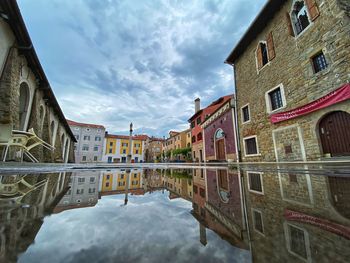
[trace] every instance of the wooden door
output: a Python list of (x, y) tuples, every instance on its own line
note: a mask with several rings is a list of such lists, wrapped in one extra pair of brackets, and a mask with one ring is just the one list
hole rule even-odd
[(350, 178), (348, 177), (335, 177), (332, 176), (328, 177), (330, 192), (333, 205), (340, 214), (349, 219), (350, 219)]
[(341, 111), (337, 111), (329, 114), (324, 117), (321, 121), (319, 125), (319, 132), (322, 145), (323, 153), (325, 154), (329, 153), (332, 156), (346, 156), (350, 155), (350, 114)]
[(218, 160), (226, 160), (225, 149), (225, 144), (224, 139), (219, 139), (221, 140), (217, 140), (216, 143), (217, 159)]

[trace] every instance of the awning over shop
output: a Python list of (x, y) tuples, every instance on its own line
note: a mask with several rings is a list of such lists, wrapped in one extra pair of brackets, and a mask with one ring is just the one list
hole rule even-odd
[(350, 99), (350, 84), (347, 83), (342, 86), (334, 91), (312, 102), (300, 107), (294, 109), (289, 111), (277, 113), (270, 116), (270, 120), (272, 123), (276, 123), (280, 122), (299, 117), (329, 106), (346, 100)]

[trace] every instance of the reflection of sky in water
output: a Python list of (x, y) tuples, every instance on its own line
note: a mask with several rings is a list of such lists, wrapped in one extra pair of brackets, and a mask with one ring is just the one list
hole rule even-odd
[(208, 244), (204, 247), (199, 240), (199, 224), (191, 214), (192, 204), (180, 198), (172, 200), (168, 200), (168, 191), (163, 194), (159, 191), (151, 194), (147, 193), (143, 196), (135, 196), (129, 195), (129, 201), (127, 207), (121, 206), (124, 202), (124, 195), (106, 196), (101, 199), (95, 207), (69, 210), (46, 217), (42, 226), (34, 242), (23, 255), (19, 257), (19, 262), (116, 262), (233, 262), (245, 262), (250, 261), (249, 252), (233, 247), (207, 228), (207, 236)]

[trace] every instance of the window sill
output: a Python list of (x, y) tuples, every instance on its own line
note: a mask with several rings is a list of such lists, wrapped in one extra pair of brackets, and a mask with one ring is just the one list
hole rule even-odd
[(270, 115), (280, 112), (285, 109), (287, 105), (284, 105), (283, 107), (273, 110), (266, 112)]
[(257, 153), (259, 154), (245, 154), (245, 157), (252, 157), (261, 156), (261, 153)]
[(260, 195), (264, 195), (264, 192), (261, 192), (249, 189), (249, 192)]
[(257, 67), (257, 75), (259, 75), (262, 70), (268, 66), (272, 65), (271, 64), (271, 61), (269, 61), (269, 62), (262, 66), (260, 69)]
[(252, 121), (251, 120), (247, 120), (249, 121), (242, 122), (242, 125), (247, 124), (248, 124)]

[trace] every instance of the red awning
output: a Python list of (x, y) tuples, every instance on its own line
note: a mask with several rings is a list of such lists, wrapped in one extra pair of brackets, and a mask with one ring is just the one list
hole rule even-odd
[(291, 119), (296, 118), (300, 116), (305, 115), (318, 110), (343, 101), (350, 99), (350, 84), (344, 84), (344, 85), (328, 94), (312, 102), (300, 107), (294, 109), (289, 111), (274, 114), (270, 116), (270, 120), (272, 123), (276, 123)]

